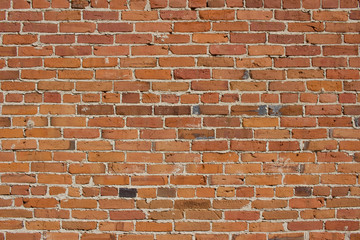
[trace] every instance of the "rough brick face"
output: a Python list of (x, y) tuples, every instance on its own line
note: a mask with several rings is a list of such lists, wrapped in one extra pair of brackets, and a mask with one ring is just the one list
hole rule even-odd
[(116, 240), (156, 239), (163, 240), (281, 240), (359, 240), (360, 196), (359, 176), (360, 168), (360, 76), (359, 72), (360, 16), (359, 0), (0, 0), (0, 240), (32, 239), (77, 240), (103, 239)]

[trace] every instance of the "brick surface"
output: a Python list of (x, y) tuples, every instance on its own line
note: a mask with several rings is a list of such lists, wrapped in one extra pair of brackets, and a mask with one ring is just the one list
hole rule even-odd
[(359, 179), (360, 165), (360, 72), (359, 0), (0, 0), (0, 240), (28, 239), (79, 240), (103, 239), (116, 240), (155, 239), (203, 240), (207, 239), (230, 240), (352, 240), (359, 239), (360, 197)]

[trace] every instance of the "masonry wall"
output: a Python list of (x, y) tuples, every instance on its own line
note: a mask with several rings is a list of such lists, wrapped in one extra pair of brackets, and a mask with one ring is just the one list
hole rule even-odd
[(360, 170), (360, 88), (359, 73), (360, 13), (358, 0), (112, 0), (0, 0), (0, 77), (1, 81), (0, 154), (0, 239), (97, 240), (216, 240), (354, 240), (359, 239), (360, 191), (358, 174)]

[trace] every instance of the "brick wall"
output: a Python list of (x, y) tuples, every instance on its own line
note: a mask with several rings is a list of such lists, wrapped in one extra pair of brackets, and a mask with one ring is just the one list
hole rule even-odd
[(360, 15), (359, 0), (108, 0), (0, 0), (0, 77), (1, 81), (0, 154), (0, 239), (97, 240), (209, 240), (276, 240), (359, 240), (360, 192), (358, 174), (360, 170), (360, 94), (359, 67)]

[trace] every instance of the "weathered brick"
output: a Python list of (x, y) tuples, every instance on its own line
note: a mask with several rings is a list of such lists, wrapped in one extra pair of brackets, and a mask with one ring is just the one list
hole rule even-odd
[(358, 239), (360, 188), (356, 186), (360, 159), (359, 134), (360, 116), (359, 77), (359, 2), (355, 0), (244, 0), (110, 0), (2, 0), (0, 4), (0, 29), (2, 33), (0, 52), (1, 116), (0, 191), (1, 239), (115, 239), (124, 240), (145, 239), (218, 240), (277, 239)]

